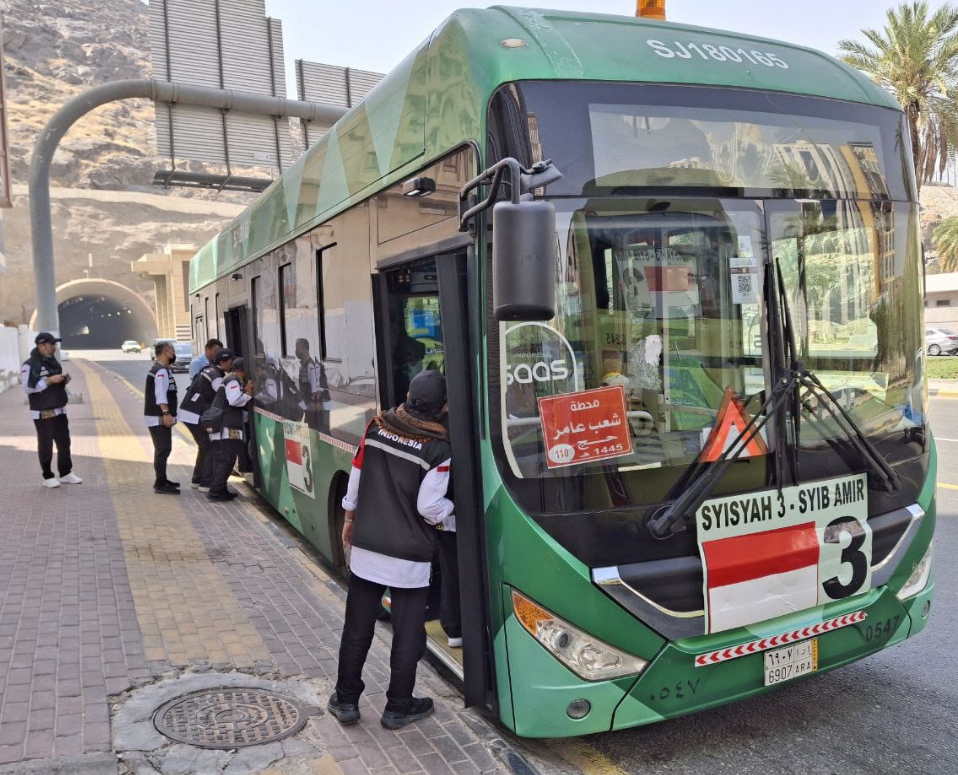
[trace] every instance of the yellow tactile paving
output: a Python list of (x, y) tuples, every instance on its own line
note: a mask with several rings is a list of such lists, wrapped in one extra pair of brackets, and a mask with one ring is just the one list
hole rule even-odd
[(208, 555), (204, 545), (188, 521), (180, 498), (156, 496), (152, 493), (152, 459), (132, 431), (115, 400), (93, 368), (78, 364), (86, 379), (89, 396), (95, 408), (99, 447), (107, 474), (147, 661), (167, 661), (176, 666), (188, 666), (192, 661), (206, 660), (242, 668), (252, 667), (256, 661), (270, 661), (269, 651)]

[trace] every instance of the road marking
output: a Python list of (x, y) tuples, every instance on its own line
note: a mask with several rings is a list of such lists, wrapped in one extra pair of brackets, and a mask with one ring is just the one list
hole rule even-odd
[(947, 442), (958, 443), (958, 439), (941, 438), (936, 436), (935, 437), (935, 441), (938, 442)]
[(619, 767), (613, 760), (601, 753), (591, 745), (574, 738), (552, 739), (549, 747), (556, 751), (561, 758), (580, 769), (586, 775), (627, 775), (626, 771)]
[(940, 488), (954, 490), (958, 490), (958, 485), (949, 484), (940, 482), (937, 482), (937, 486)]

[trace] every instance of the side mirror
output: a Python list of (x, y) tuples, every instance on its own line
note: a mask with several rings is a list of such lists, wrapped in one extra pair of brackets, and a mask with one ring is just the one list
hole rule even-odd
[(548, 321), (556, 314), (556, 212), (553, 203), (545, 201), (503, 201), (493, 205), (493, 308), (496, 319), (500, 321)]
[[(549, 321), (556, 315), (556, 211), (552, 202), (532, 200), (531, 191), (562, 179), (562, 173), (548, 160), (538, 162), (529, 168), (523, 167), (515, 158), (509, 157), (499, 161), (461, 188), (459, 194), (460, 231), (469, 231), (471, 219), (491, 206), (493, 211), (493, 306), (496, 319), (502, 321)], [(489, 187), (485, 199), (475, 203), (469, 193), (482, 187)], [(503, 185), (510, 186), (511, 201), (497, 201)]]

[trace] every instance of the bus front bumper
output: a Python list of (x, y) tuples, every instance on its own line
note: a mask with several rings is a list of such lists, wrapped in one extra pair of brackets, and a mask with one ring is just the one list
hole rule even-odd
[[(546, 652), (512, 615), (507, 619), (504, 635), (508, 645), (512, 716), (504, 721), (520, 735), (530, 737), (563, 737), (636, 727), (730, 703), (794, 683), (874, 654), (919, 632), (925, 626), (933, 588), (932, 579), (921, 593), (903, 602), (886, 586), (852, 599), (723, 634), (686, 639), (666, 645), (639, 676), (626, 676), (615, 680), (590, 682), (579, 679)], [(764, 650), (698, 667), (696, 658), (809, 627), (857, 613), (856, 622), (811, 637), (817, 637), (817, 671), (770, 687), (765, 687)], [(585, 700), (591, 710), (582, 718), (573, 718), (568, 711)]]
[[(716, 635), (678, 641), (665, 647), (641, 675), (614, 713), (611, 729), (623, 729), (706, 709), (760, 694), (774, 688), (784, 687), (861, 659), (902, 641), (922, 630), (927, 622), (934, 582), (930, 582), (921, 594), (902, 602), (886, 586), (859, 597), (824, 607), (816, 621), (810, 621), (807, 612), (770, 621), (741, 630), (731, 631), (726, 638)], [(784, 634), (798, 635), (787, 640), (788, 645), (815, 638), (817, 642), (817, 668), (813, 673), (765, 687), (765, 654), (776, 649), (767, 648), (737, 657), (734, 652), (749, 644), (771, 639)], [(854, 623), (816, 634), (816, 625), (849, 617)], [(710, 659), (722, 660), (709, 664), (698, 664)]]

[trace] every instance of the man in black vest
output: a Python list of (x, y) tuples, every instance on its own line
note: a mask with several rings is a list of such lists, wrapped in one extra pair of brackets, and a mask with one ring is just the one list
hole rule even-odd
[(197, 454), (192, 476), (191, 487), (208, 493), (212, 484), (215, 462), (215, 452), (208, 434), (200, 425), (200, 417), (210, 406), (224, 379), (225, 375), (232, 367), (234, 356), (232, 352), (221, 348), (213, 356), (213, 364), (205, 366), (192, 380), (187, 392), (180, 406), (177, 419), (185, 424), (197, 445)]
[[(44, 332), (37, 335), (30, 358), (22, 364), (20, 373), (21, 383), (28, 396), (30, 410), (36, 429), (38, 441), (38, 454), (43, 476), (43, 487), (56, 488), (62, 483), (78, 484), (83, 480), (72, 472), (71, 441), (66, 411), (68, 399), (66, 387), (71, 375), (63, 373), (61, 365), (55, 357), (56, 343), (60, 341), (51, 334)], [(53, 443), (57, 447), (57, 462), (59, 477), (55, 476), (52, 470)]]
[(390, 588), (393, 634), (387, 702), (380, 723), (388, 729), (397, 729), (433, 713), (433, 700), (413, 697), (417, 663), (426, 650), (425, 618), (431, 561), (436, 549), (436, 531), (455, 529), (454, 503), (446, 497), (450, 478), (451, 450), (441, 419), (447, 410), (445, 377), (436, 370), (418, 373), (410, 383), (406, 403), (379, 415), (369, 425), (353, 461), (347, 492), (342, 504), (346, 512), (342, 538), (351, 572), (339, 657), (338, 681), (327, 708), (343, 724), (359, 721), (358, 699), (365, 687), (361, 674), (373, 637), (382, 594)]
[(222, 431), (210, 433), (215, 458), (214, 471), (208, 498), (215, 501), (230, 501), (238, 494), (227, 487), (229, 476), (245, 444), (245, 408), (252, 398), (253, 384), (245, 382), (245, 365), (242, 358), (235, 358), (232, 365), (232, 371), (224, 379), (220, 388), (225, 396)]
[(155, 473), (154, 492), (164, 494), (179, 494), (179, 483), (170, 481), (167, 477), (167, 461), (172, 449), (172, 428), (176, 421), (177, 401), (177, 386), (169, 367), (176, 357), (173, 343), (163, 342), (157, 346), (155, 362), (147, 375), (144, 397), (144, 411), (145, 423), (149, 429), (154, 447), (154, 469)]

